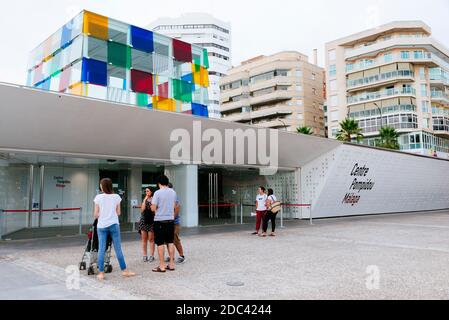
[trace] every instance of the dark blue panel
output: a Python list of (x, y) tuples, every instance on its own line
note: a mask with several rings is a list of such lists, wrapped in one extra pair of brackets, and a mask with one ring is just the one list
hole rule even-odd
[(191, 104), (192, 108), (192, 114), (195, 115), (205, 117), (209, 117), (208, 110), (207, 106), (201, 104), (193, 103)]
[(107, 86), (107, 63), (101, 61), (90, 59), (83, 58), (82, 71), (82, 77), (81, 82), (89, 83), (103, 86)]
[[(192, 73), (185, 75), (181, 77), (181, 80), (192, 83), (193, 81), (193, 77)], [(193, 88), (192, 90), (194, 90)]]
[(140, 28), (133, 26), (131, 26), (131, 40), (132, 46), (136, 49), (150, 53), (154, 51), (153, 32)]

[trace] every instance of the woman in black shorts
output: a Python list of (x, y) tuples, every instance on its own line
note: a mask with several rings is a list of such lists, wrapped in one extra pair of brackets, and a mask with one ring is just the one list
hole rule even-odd
[[(151, 209), (151, 204), (153, 192), (150, 188), (146, 188), (145, 193), (146, 195), (142, 203), (141, 208), (141, 219), (140, 219), (138, 231), (141, 235), (142, 246), (143, 252), (143, 262), (152, 262), (155, 260), (154, 255), (155, 248), (154, 235), (153, 224), (154, 226), (154, 213)], [(147, 256), (147, 244), (148, 240), (150, 243), (150, 257)]]

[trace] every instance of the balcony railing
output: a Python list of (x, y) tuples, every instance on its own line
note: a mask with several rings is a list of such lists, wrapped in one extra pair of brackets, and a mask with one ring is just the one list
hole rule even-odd
[(430, 77), (430, 81), (432, 82), (436, 82), (446, 84), (444, 85), (449, 85), (449, 78), (443, 75), (431, 75)]
[(432, 55), (432, 53), (425, 52), (416, 54), (411, 52), (411, 53), (407, 55), (401, 54), (393, 54), (391, 59), (387, 60), (383, 57), (376, 59), (371, 63), (366, 62), (366, 61), (355, 64), (347, 65), (346, 68), (346, 72), (353, 72), (370, 68), (376, 67), (381, 65), (388, 64), (400, 61), (420, 61), (418, 62), (426, 61), (430, 62), (434, 60), (435, 56)]
[(431, 91), (431, 98), (434, 100), (446, 100), (444, 101), (449, 102), (449, 94), (443, 91)]
[(414, 72), (409, 70), (398, 70), (390, 72), (389, 72), (376, 75), (368, 77), (361, 78), (354, 80), (348, 80), (347, 82), (347, 86), (348, 88), (352, 88), (369, 85), (377, 83), (381, 83), (390, 80), (398, 78), (413, 78), (414, 76)]
[(400, 89), (390, 89), (379, 91), (360, 94), (348, 97), (347, 99), (347, 103), (349, 104), (353, 104), (366, 101), (373, 100), (381, 99), (387, 97), (399, 95), (409, 95), (416, 96), (416, 90), (413, 88), (404, 88)]

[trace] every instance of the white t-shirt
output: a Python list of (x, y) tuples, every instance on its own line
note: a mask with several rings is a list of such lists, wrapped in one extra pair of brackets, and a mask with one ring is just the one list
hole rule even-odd
[(277, 201), (277, 199), (274, 194), (267, 197), (267, 199), (271, 201), (271, 205), (272, 203)]
[(154, 221), (167, 221), (174, 220), (174, 207), (177, 200), (177, 194), (173, 189), (169, 188), (164, 188), (155, 192), (152, 200), (152, 204), (157, 206)]
[(256, 196), (257, 206), (256, 210), (259, 211), (266, 211), (267, 209), (266, 205), (267, 195), (265, 194), (261, 195), (259, 194)]
[(122, 199), (119, 195), (115, 194), (104, 194), (104, 193), (96, 196), (94, 200), (95, 204), (99, 205), (99, 216), (98, 221), (97, 228), (106, 228), (110, 226), (115, 224), (119, 224), (119, 221), (116, 208), (120, 203)]

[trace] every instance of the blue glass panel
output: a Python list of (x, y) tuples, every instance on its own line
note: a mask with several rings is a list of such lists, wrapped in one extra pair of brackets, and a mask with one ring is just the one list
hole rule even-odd
[(207, 106), (201, 104), (193, 103), (191, 104), (192, 108), (192, 114), (195, 115), (205, 117), (209, 117), (208, 110)]
[(47, 78), (42, 84), (41, 88), (48, 91), (50, 90), (51, 78)]
[(60, 47), (63, 48), (72, 40), (71, 37), (71, 33), (72, 27), (71, 29), (72, 22), (67, 23), (69, 24), (64, 25), (62, 31), (61, 42)]
[(140, 28), (133, 26), (131, 26), (131, 40), (132, 46), (136, 49), (144, 51), (149, 53), (154, 51), (153, 34), (151, 31)]
[(103, 86), (107, 86), (107, 63), (101, 61), (90, 59), (83, 58), (82, 73), (81, 81), (87, 83), (99, 85)]
[[(192, 73), (190, 73), (181, 77), (181, 80), (189, 82), (193, 82), (193, 77)], [(195, 88), (191, 89), (194, 90), (194, 89)]]

